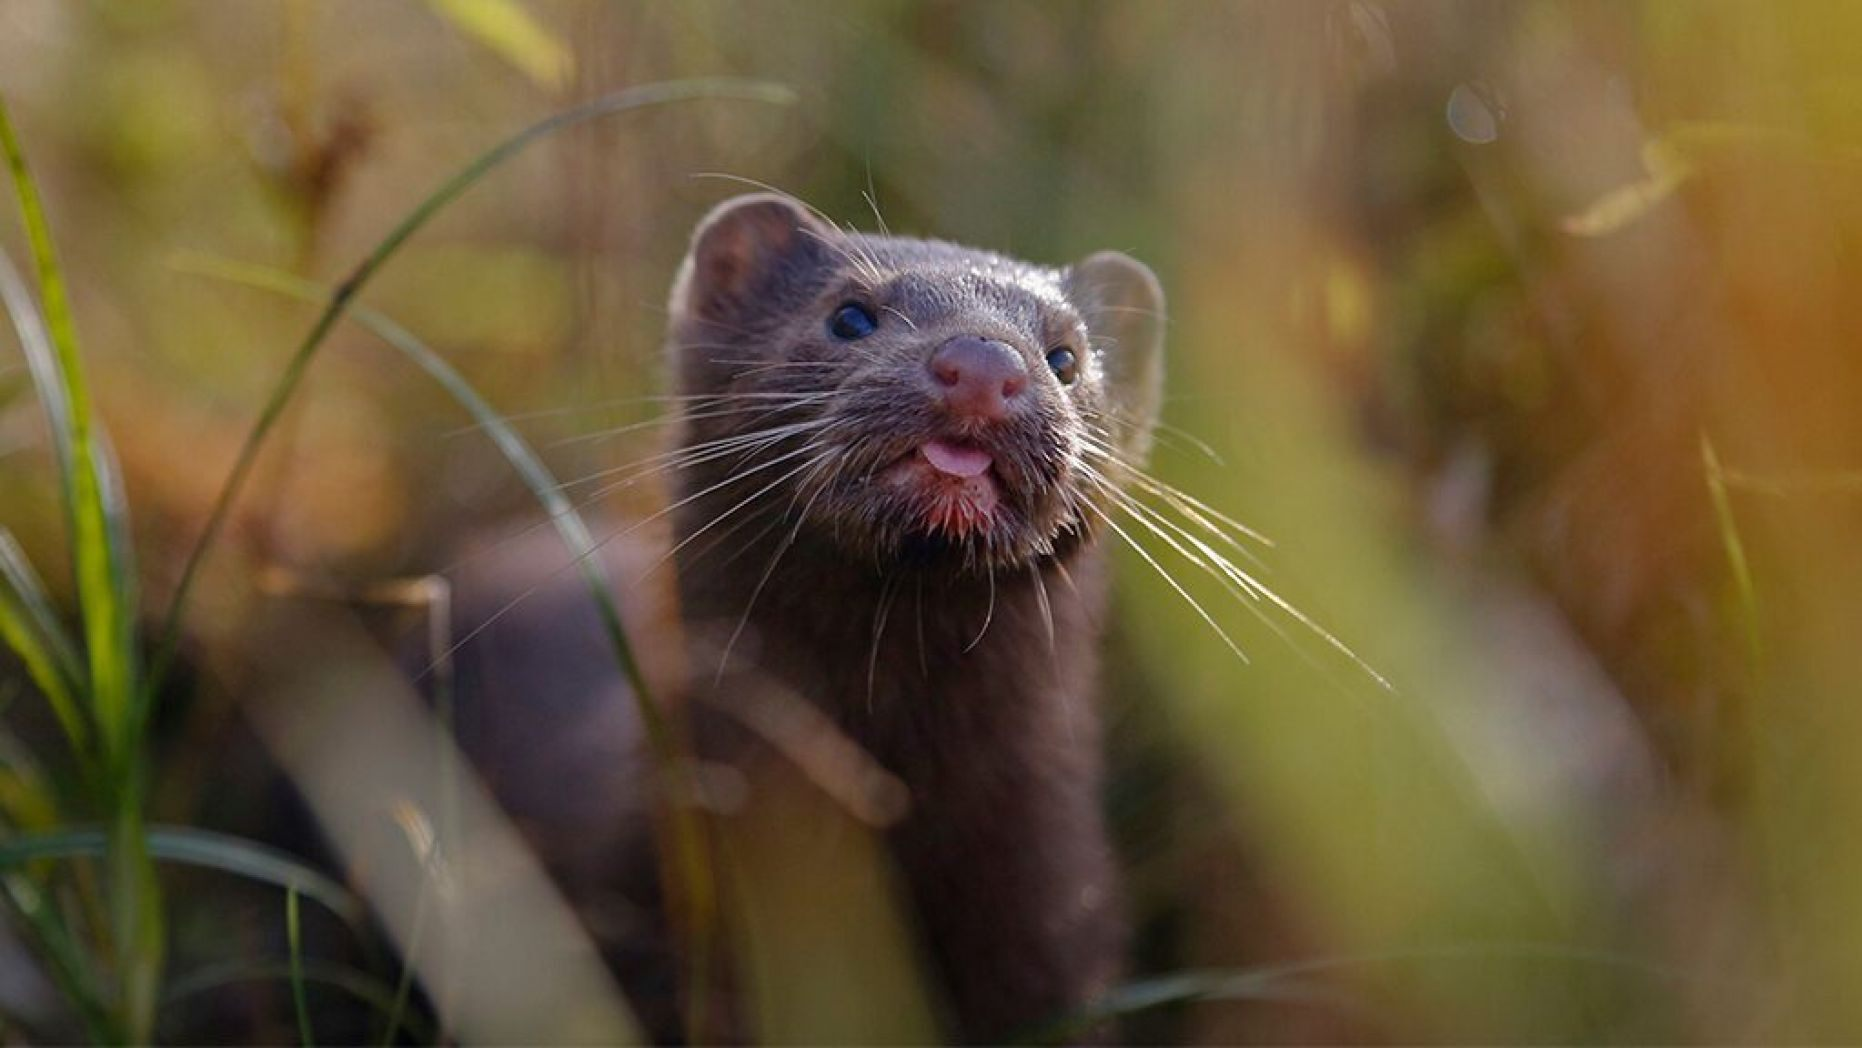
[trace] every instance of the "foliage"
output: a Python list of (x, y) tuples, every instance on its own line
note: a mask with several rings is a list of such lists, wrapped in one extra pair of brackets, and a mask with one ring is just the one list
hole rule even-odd
[[(102, 958), (83, 958), (75, 944), (83, 937), (48, 904), (45, 880), (18, 872), (7, 874), (7, 898), (94, 1039), (148, 1042), (154, 1030), (164, 956), (163, 899), (151, 859), (159, 857), (202, 863), (233, 874), (273, 881), (286, 889), (292, 986), (301, 1038), (311, 1044), (311, 1022), (305, 1010), (298, 905), (300, 893), (313, 893), (353, 919), (348, 893), (301, 864), (245, 841), (183, 830), (155, 831), (144, 827), (148, 716), (174, 656), (196, 570), (216, 540), (266, 436), (282, 415), (318, 347), (377, 269), (433, 215), (492, 169), (541, 137), (591, 119), (665, 102), (711, 97), (783, 102), (785, 93), (768, 85), (723, 81), (694, 81), (648, 86), (598, 100), (543, 121), (491, 149), (415, 207), (327, 299), (326, 308), (289, 362), (241, 451), (182, 573), (146, 678), (140, 661), (134, 565), (120, 478), (97, 423), (49, 225), (10, 118), (0, 106), (0, 139), (14, 182), (39, 277), (41, 311), (6, 258), (0, 254), (0, 290), (15, 324), (52, 431), (65, 494), (85, 643), (81, 648), (63, 632), (44, 587), (12, 536), (0, 529), (0, 632), (50, 703), (91, 792), (85, 801), (112, 818), (106, 832), (59, 830), (12, 835), (0, 844), (0, 870), (17, 870), (38, 859), (98, 853), (105, 859), (111, 904), (106, 924), (90, 931), (107, 937)], [(370, 312), (364, 319), (429, 373), (487, 427), (549, 512), (577, 560), (603, 616), (616, 657), (632, 681), (668, 775), (683, 767), (632, 654), (586, 526), (537, 458), (459, 374), (392, 322)], [(689, 817), (679, 820), (679, 879), (695, 893), (693, 934), (704, 937), (710, 867)], [(90, 968), (115, 969), (114, 990), (101, 997)]]
[[(1149, 486), (1125, 506), (1108, 656), (1110, 794), (1137, 933), (1130, 982), (1028, 1037), (1055, 1041), (1113, 1014), (1135, 1040), (1290, 1041), (1857, 1040), (1862, 921), (1853, 625), (1862, 584), (1857, 538), (1862, 236), (1854, 11), (1731, 3), (1101, 4), (451, 2), (249, 5), (20, 1), (0, 5), (0, 136), (22, 220), (0, 254), (0, 294), (23, 357), (0, 361), (0, 904), (39, 977), (0, 967), (0, 1006), (29, 1039), (148, 1040), (235, 991), (267, 1004), (274, 1039), (333, 1038), (340, 1004), (421, 1042), (458, 1037), (433, 958), (448, 951), (465, 854), (439, 810), (400, 820), (357, 877), (415, 854), (414, 893), (366, 895), (249, 835), (234, 705), (223, 678), (180, 671), (249, 651), (261, 619), (313, 623), (265, 587), (281, 577), (360, 606), (407, 578), (445, 580), (459, 538), (554, 526), (650, 721), (656, 711), (617, 607), (634, 593), (593, 559), (605, 518), (646, 519), (663, 506), (646, 480), (587, 495), (591, 477), (650, 475), (662, 426), (661, 303), (696, 216), (747, 181), (788, 189), (842, 222), (945, 237), (1057, 263), (1111, 246), (1150, 262), (1169, 288), (1169, 399)], [(805, 956), (772, 965), (797, 1003), (853, 1013), (874, 987), (816, 985), (835, 965)], [(701, 943), (717, 856), (688, 828), (677, 876)], [(795, 106), (695, 104), (629, 121), (624, 142), (593, 119), (655, 102), (723, 96)], [(373, 692), (383, 677), (333, 659), (308, 686)], [(369, 914), (421, 928), (390, 956)], [(256, 912), (221, 904), (235, 883), (261, 895)], [(796, 87), (699, 78), (723, 69)], [(848, 945), (815, 928), (822, 956)], [(673, 776), (681, 740), (659, 740)]]

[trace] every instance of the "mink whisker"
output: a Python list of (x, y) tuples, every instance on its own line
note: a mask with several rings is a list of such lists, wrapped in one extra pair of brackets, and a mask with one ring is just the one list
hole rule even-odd
[(1226, 525), (1240, 535), (1270, 548), (1274, 545), (1271, 539), (1155, 476), (1131, 461), (1100, 437), (1089, 434), (1082, 437), (1086, 448), (1120, 469), (1122, 478), (1171, 504), (1181, 512), (1264, 569), (1266, 565), (1260, 562), (1257, 554), (1241, 545), (1237, 538), (1217, 526), (1216, 521)]
[[(1153, 508), (1126, 493), (1115, 491), (1106, 486), (1106, 491), (1114, 503), (1129, 512), (1136, 521), (1164, 541), (1173, 550), (1193, 565), (1210, 574), (1235, 598), (1255, 602), (1262, 600), (1261, 586), (1254, 578), (1238, 568), (1181, 526), (1165, 517)], [(1178, 542), (1169, 532), (1176, 532), (1202, 552), (1193, 553)], [(1095, 481), (1103, 486), (1104, 481)]]
[(1096, 307), (1098, 312), (1107, 313), (1123, 313), (1154, 318), (1169, 325), (1170, 319), (1166, 313), (1134, 306), (1122, 306), (1102, 304)]
[[(1109, 486), (1103, 477), (1094, 477), (1092, 481), (1131, 513), (1134, 519), (1162, 540), (1187, 561), (1203, 570), (1246, 607), (1254, 617), (1297, 651), (1300, 647), (1258, 604), (1264, 600), (1331, 647), (1386, 690), (1394, 690), (1393, 685), (1339, 638), (1270, 588), (1237, 566), (1181, 525), (1134, 497)], [(1172, 536), (1171, 532), (1192, 545), (1202, 556), (1193, 553)]]
[[(743, 415), (750, 416), (744, 421), (751, 422), (805, 404), (799, 400), (794, 404), (782, 404), (774, 407), (760, 406), (748, 406), (696, 412), (678, 413), (562, 438), (549, 444), (552, 449), (613, 438), (632, 432), (648, 429), (681, 421), (699, 421)], [(811, 404), (817, 402), (811, 399), (805, 403)]]
[[(1148, 423), (1154, 435), (1163, 446), (1175, 447), (1179, 441), (1217, 466), (1227, 466), (1226, 461), (1210, 444), (1187, 429), (1159, 420)], [(1110, 434), (1104, 427), (1092, 424), (1094, 419), (1109, 419), (1127, 426), (1142, 427), (1145, 422), (1110, 408), (1084, 409), (1081, 414), (1087, 419), (1089, 429), (1110, 440)]]
[(739, 378), (780, 370), (835, 371), (851, 370), (845, 361), (795, 361), (761, 362), (746, 360), (734, 360), (720, 359), (712, 362), (721, 365), (740, 366), (746, 369), (738, 373)]
[(924, 578), (920, 574), (916, 580), (916, 631), (918, 646), (918, 660), (922, 679), (929, 679), (928, 657), (924, 629)]
[[(1052, 608), (1039, 562), (1033, 562), (1028, 566), (1034, 582), (1038, 608), (1041, 614), (1047, 637), (1051, 664), (1057, 681), (1061, 679), (1061, 665)], [(1070, 743), (1077, 741), (1074, 704), (1072, 698), (1063, 692), (1062, 697), (1064, 726)]]
[(888, 579), (878, 601), (871, 647), (868, 662), (867, 685), (867, 707), (869, 715), (873, 712), (879, 649), (883, 633), (889, 614), (893, 598), (896, 594), (897, 576)]
[(843, 242), (838, 244), (805, 227), (797, 229), (836, 253), (864, 279), (869, 280), (874, 287), (884, 282), (884, 275), (875, 253), (865, 241), (864, 235), (850, 225), (844, 227), (819, 208), (796, 195), (759, 180), (723, 172), (701, 172), (693, 174), (695, 178), (714, 178), (731, 181), (754, 187), (787, 199), (810, 213), (837, 233)]
[(741, 394), (720, 393), (682, 395), (664, 394), (602, 399), (585, 404), (561, 406), (498, 415), (495, 421), (484, 421), (455, 427), (441, 432), (440, 439), (450, 439), (482, 431), (495, 425), (600, 411), (610, 408), (643, 404), (688, 405), (746, 396)]
[(720, 680), (728, 662), (730, 654), (745, 628), (755, 604), (770, 580), (782, 558), (794, 544), (816, 500), (832, 486), (847, 461), (844, 457), (836, 457), (834, 467), (829, 476), (819, 483), (796, 517), (795, 524), (773, 555), (752, 591), (737, 625), (734, 629), (720, 657), (718, 675)]
[(872, 182), (870, 161), (867, 168), (867, 187), (863, 194), (864, 198), (873, 214), (882, 236), (888, 237), (892, 235), (888, 225), (884, 219), (877, 202), (877, 195)]
[[(721, 571), (753, 548), (771, 531), (780, 526), (793, 516), (801, 499), (817, 482), (813, 473), (827, 465), (830, 460), (836, 464), (831, 474), (837, 475), (844, 456), (825, 454), (813, 461), (809, 474), (803, 476), (794, 486), (795, 490), (785, 511), (771, 515), (765, 527), (749, 538), (727, 557), (713, 565), (713, 569)], [(756, 518), (757, 514), (753, 513), (711, 539), (700, 552), (689, 558), (693, 564)], [(823, 491), (821, 487), (814, 487), (813, 493), (797, 518), (797, 527), (806, 519), (807, 511)]]
[(815, 457), (796, 468), (783, 474), (713, 518), (674, 545), (656, 561), (641, 577), (645, 577), (687, 545), (743, 508), (792, 478), (809, 469), (816, 467), (834, 452), (816, 442), (812, 442), (795, 452), (775, 461), (781, 461), (797, 454), (813, 452)]
[(564, 491), (583, 486), (619, 474), (626, 474), (646, 466), (653, 466), (657, 468), (629, 478), (630, 481), (668, 467), (675, 462), (683, 466), (700, 463), (727, 456), (745, 448), (781, 440), (828, 426), (832, 420), (814, 419), (767, 428), (737, 433), (665, 452), (613, 467), (605, 467), (592, 473), (560, 483), (557, 490)]
[(600, 399), (586, 404), (563, 406), (497, 415), (495, 421), (489, 420), (456, 427), (439, 433), (439, 439), (451, 439), (485, 430), (499, 424), (504, 424), (604, 410), (615, 407), (652, 403), (663, 403), (665, 398), (661, 395)]
[(876, 263), (869, 255), (857, 252), (848, 240), (846, 231), (830, 220), (829, 224), (833, 226), (839, 236), (840, 243), (814, 230), (804, 229), (798, 230), (837, 254), (852, 268), (866, 291), (871, 292), (884, 282), (884, 277)]
[(1094, 513), (1139, 556), (1156, 571), (1159, 575), (1223, 641), (1244, 664), (1251, 661), (1242, 650), (1199, 602), (1139, 543), (1108, 514), (1089, 502), (1086, 506)]
[[(738, 453), (743, 445), (719, 441), (692, 446), (655, 455), (604, 471), (596, 476), (611, 475), (615, 472), (638, 469), (637, 473), (597, 488), (589, 494), (576, 499), (563, 509), (549, 513), (473, 552), (458, 558), (438, 570), (439, 574), (450, 575), (486, 557), (502, 551), (515, 542), (566, 517), (584, 511), (615, 491), (661, 472), (685, 469)], [(747, 453), (753, 453), (780, 439), (756, 444)], [(586, 482), (587, 477), (560, 486), (558, 490), (566, 490), (573, 484)]]
[(1063, 561), (1056, 559), (1051, 562), (1056, 571), (1067, 585), (1075, 600), (1084, 600), (1083, 594)]
[(988, 591), (988, 600), (984, 622), (976, 635), (962, 650), (965, 655), (979, 645), (993, 621), (996, 602), (996, 590), (994, 565), (992, 561), (987, 567)]
[(498, 609), (484, 621), (472, 629), (430, 663), (417, 677), (422, 678), (550, 582), (572, 567), (576, 567), (612, 542), (648, 525), (697, 499), (715, 492), (757, 473), (816, 449), (811, 446), (805, 446), (775, 458), (735, 472), (716, 483), (678, 500), (643, 518), (604, 536), (564, 564), (553, 570)]
[[(692, 550), (685, 558), (685, 567), (703, 563), (715, 570), (720, 570), (733, 563), (747, 551), (784, 523), (784, 517), (778, 513), (770, 513), (768, 507), (759, 508), (741, 516), (728, 527), (707, 537), (706, 541)], [(728, 543), (745, 528), (761, 520), (765, 525), (714, 564), (709, 559), (716, 555), (721, 547)]]
[(1056, 639), (1056, 632), (1053, 618), (1052, 609), (1041, 572), (1040, 562), (1031, 562), (1028, 567), (1036, 586), (1037, 602), (1043, 621), (1051, 655), (1057, 658)]
[(906, 324), (909, 329), (914, 332), (918, 331), (916, 323), (908, 316), (899, 310), (889, 305), (881, 305), (880, 309), (884, 312), (890, 313)]
[(856, 228), (852, 223), (842, 224), (829, 222), (839, 232), (864, 264), (863, 271), (871, 281), (871, 290), (876, 290), (878, 286), (885, 282), (883, 270), (877, 256), (865, 234)]

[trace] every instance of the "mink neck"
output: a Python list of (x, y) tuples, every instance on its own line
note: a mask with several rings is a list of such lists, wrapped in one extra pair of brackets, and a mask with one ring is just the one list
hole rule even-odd
[[(1099, 730), (1093, 692), (1104, 589), (1103, 553), (1088, 540), (1031, 567), (978, 576), (947, 567), (881, 567), (852, 558), (827, 537), (802, 535), (778, 553), (791, 528), (747, 525), (746, 532), (772, 536), (705, 549), (703, 536), (680, 551), (680, 583), (695, 684), (710, 682), (721, 648), (744, 621), (716, 702), (728, 704), (763, 677), (816, 705), (860, 748), (904, 782), (910, 809), (887, 833), (931, 962), (960, 1039), (993, 1043), (1055, 1014), (1070, 1013), (1110, 987), (1121, 951), (1112, 853), (1100, 808)], [(674, 530), (691, 536), (721, 509), (698, 499)]]
[[(985, 748), (1038, 747), (1059, 738), (1090, 744), (1094, 736), (1090, 695), (1104, 595), (1101, 555), (1090, 542), (1027, 567), (981, 572), (961, 570), (956, 564), (881, 566), (856, 559), (825, 537), (802, 534), (778, 556), (786, 527), (746, 546), (681, 553), (680, 580), (684, 618), (697, 643), (693, 672), (709, 679), (733, 633), (731, 667), (749, 666), (818, 706), (898, 771)], [(698, 507), (676, 528), (682, 537), (708, 518), (705, 507)]]

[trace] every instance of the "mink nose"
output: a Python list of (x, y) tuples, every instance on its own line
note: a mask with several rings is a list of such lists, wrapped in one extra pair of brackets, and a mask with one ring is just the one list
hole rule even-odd
[(950, 338), (933, 353), (927, 367), (948, 408), (958, 415), (985, 421), (998, 421), (1008, 417), (1013, 401), (1027, 388), (1028, 370), (1021, 354), (1003, 342), (965, 335)]

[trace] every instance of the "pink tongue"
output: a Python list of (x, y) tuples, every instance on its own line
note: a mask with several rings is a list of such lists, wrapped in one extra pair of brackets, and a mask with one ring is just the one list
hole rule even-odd
[(992, 458), (988, 453), (976, 448), (957, 445), (934, 439), (922, 445), (921, 452), (934, 468), (943, 473), (959, 477), (974, 477), (986, 471), (992, 465)]

